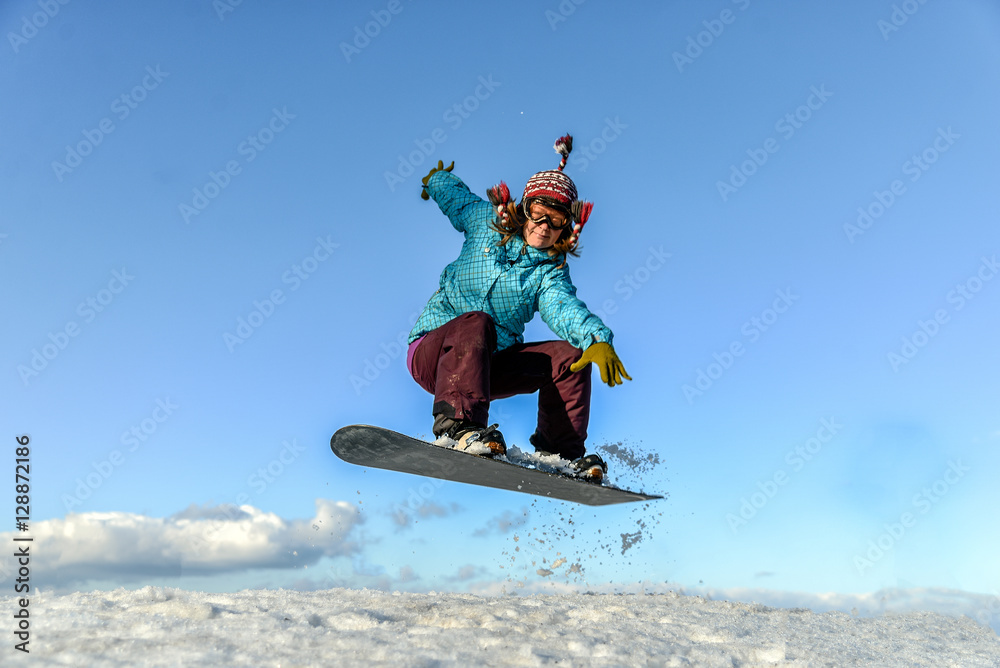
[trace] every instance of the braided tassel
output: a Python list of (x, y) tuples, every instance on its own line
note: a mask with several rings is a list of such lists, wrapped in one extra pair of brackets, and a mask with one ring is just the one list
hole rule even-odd
[(509, 222), (509, 215), (507, 209), (508, 205), (512, 202), (509, 189), (505, 182), (501, 181), (498, 185), (494, 186), (488, 190), (488, 197), (495, 208), (497, 213), (505, 222)]
[(574, 222), (570, 238), (570, 248), (577, 244), (580, 234), (592, 211), (593, 207), (593, 203), (586, 201), (581, 201), (577, 200), (571, 206), (571, 212)]
[(558, 169), (559, 171), (563, 171), (567, 163), (568, 157), (572, 150), (573, 137), (568, 134), (558, 138), (554, 145), (554, 150), (562, 156)]

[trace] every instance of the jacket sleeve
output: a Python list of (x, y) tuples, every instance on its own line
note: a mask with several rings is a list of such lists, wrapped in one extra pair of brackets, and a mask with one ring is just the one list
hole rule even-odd
[(450, 221), (455, 229), (464, 233), (471, 232), (471, 228), (486, 221), (489, 216), (486, 210), (492, 213), (492, 206), (487, 202), (473, 193), (469, 189), (459, 177), (449, 172), (443, 170), (434, 173), (427, 182), (427, 191)]
[(557, 336), (567, 341), (577, 348), (584, 350), (596, 342), (613, 343), (613, 333), (597, 316), (590, 312), (585, 303), (576, 296), (576, 289), (569, 276), (568, 266), (549, 271), (543, 280), (538, 307), (543, 320)]

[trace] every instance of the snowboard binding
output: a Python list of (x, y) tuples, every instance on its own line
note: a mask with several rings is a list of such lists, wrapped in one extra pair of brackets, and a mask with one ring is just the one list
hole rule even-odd
[(497, 428), (499, 424), (494, 424), (487, 427), (476, 425), (472, 423), (457, 423), (445, 433), (456, 442), (454, 449), (486, 457), (495, 458), (504, 456), (507, 450), (505, 440), (501, 432)]
[(591, 454), (574, 460), (571, 464), (575, 477), (592, 482), (598, 483), (602, 482), (607, 473), (607, 464), (598, 454)]

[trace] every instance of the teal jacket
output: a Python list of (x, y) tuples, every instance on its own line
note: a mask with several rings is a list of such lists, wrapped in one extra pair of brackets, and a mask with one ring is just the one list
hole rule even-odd
[(505, 246), (497, 246), (502, 235), (492, 227), (497, 215), (491, 204), (472, 193), (458, 177), (448, 171), (437, 171), (428, 180), (427, 191), (457, 230), (466, 236), (458, 258), (444, 269), (440, 277), (439, 286), (413, 327), (409, 337), (410, 343), (466, 312), (481, 311), (489, 315), (497, 326), (498, 351), (523, 342), (524, 327), (537, 312), (556, 335), (582, 350), (597, 342), (612, 343), (613, 333), (577, 296), (567, 265), (559, 266), (560, 260), (529, 246), (519, 237), (512, 238)]

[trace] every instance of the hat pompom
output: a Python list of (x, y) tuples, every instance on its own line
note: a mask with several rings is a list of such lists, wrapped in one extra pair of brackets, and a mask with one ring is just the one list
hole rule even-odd
[(562, 171), (566, 165), (567, 159), (572, 150), (573, 140), (571, 135), (567, 134), (557, 139), (554, 145), (554, 150), (562, 156), (558, 169)]
[(501, 206), (505, 205), (511, 201), (509, 188), (502, 180), (498, 185), (494, 186), (488, 190), (488, 195), (491, 202), (494, 206)]
[(593, 207), (593, 203), (586, 201), (576, 200), (571, 206), (571, 213), (575, 222), (570, 237), (570, 246), (575, 246), (578, 241), (580, 234), (592, 211)]
[(593, 209), (593, 202), (577, 200), (571, 205), (571, 212), (573, 217), (581, 226), (586, 223)]
[(502, 180), (498, 185), (494, 186), (488, 190), (488, 197), (496, 210), (498, 215), (505, 220), (509, 219), (508, 207), (512, 202), (508, 186)]
[(573, 139), (571, 135), (567, 134), (556, 140), (554, 147), (555, 151), (561, 155), (568, 156), (571, 152)]

